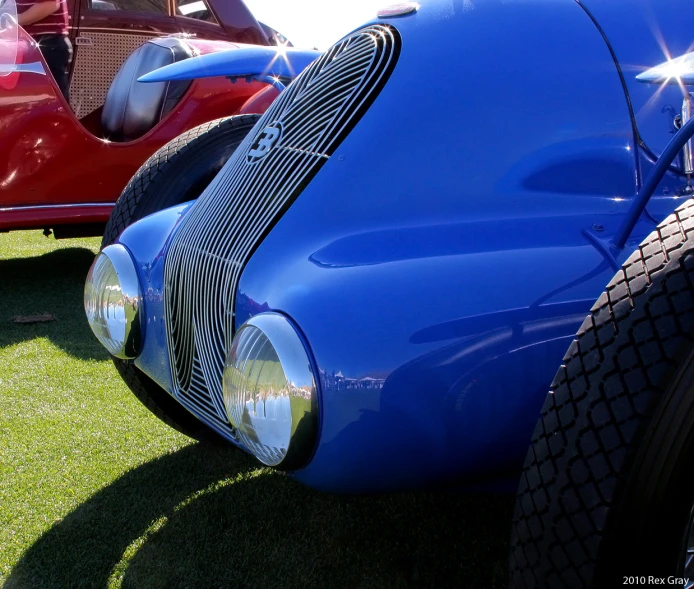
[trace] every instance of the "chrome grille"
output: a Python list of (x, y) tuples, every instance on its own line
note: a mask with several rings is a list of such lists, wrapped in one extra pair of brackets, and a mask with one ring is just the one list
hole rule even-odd
[[(165, 264), (167, 338), (176, 397), (194, 413), (230, 437), (235, 435), (227, 420), (222, 398), (222, 377), (225, 357), (234, 333), (234, 296), (243, 267), (265, 235), (313, 177), (369, 106), (392, 71), (399, 52), (399, 37), (390, 26), (373, 25), (357, 31), (339, 42), (302, 73), (277, 99), (185, 217), (171, 244)], [(270, 136), (275, 142), (266, 152), (258, 147)]]

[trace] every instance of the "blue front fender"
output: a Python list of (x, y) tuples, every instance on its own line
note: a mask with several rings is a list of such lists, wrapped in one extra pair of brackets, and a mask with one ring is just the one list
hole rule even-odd
[[(321, 435), (313, 460), (293, 476), (302, 482), (322, 490), (352, 492), (399, 489), (495, 476), (520, 468), (547, 389), (575, 331), (615, 270), (595, 241), (613, 235), (636, 192), (635, 145), (624, 90), (607, 45), (592, 21), (575, 1), (427, 2), (413, 15), (391, 21), (402, 37), (402, 52), (390, 79), (362, 118), (257, 248), (245, 268), (238, 287), (235, 312), (238, 325), (265, 308), (286, 314), (298, 325), (312, 349), (321, 382)], [(576, 83), (590, 76), (591, 84)]]

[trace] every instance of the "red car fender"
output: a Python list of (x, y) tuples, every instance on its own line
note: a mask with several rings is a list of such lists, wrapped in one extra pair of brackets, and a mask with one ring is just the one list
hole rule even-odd
[[(239, 80), (234, 84), (222, 76), (195, 80), (176, 106), (151, 130), (135, 141), (121, 143), (108, 141), (99, 137), (100, 115), (97, 111), (79, 122), (59, 91), (35, 43), (24, 31), (20, 29), (17, 63), (41, 63), (46, 74), (21, 72), (0, 77), (0, 231), (7, 230), (52, 227), (56, 225), (106, 222), (113, 205), (129, 180), (146, 159), (162, 146), (187, 130), (214, 119), (242, 113), (241, 108), (268, 87), (265, 83)], [(199, 54), (233, 48), (234, 44), (191, 40), (191, 44)], [(273, 92), (267, 96), (265, 102), (258, 101), (249, 112), (257, 113), (278, 94), (270, 87)]]
[(274, 86), (268, 86), (260, 90), (246, 101), (239, 110), (239, 114), (255, 114), (264, 113), (270, 105), (280, 93)]

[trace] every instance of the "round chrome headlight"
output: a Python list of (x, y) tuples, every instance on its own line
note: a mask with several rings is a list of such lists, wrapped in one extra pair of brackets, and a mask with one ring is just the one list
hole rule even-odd
[(224, 372), (223, 385), (224, 402), (230, 423), (236, 428), (240, 442), (264, 464), (285, 470), (292, 470), (304, 466), (312, 454), (317, 437), (318, 425), (317, 394), (316, 383), (307, 350), (296, 329), (286, 317), (277, 313), (262, 313), (252, 318), (238, 330), (228, 354)]
[(137, 357), (141, 350), (142, 339), (141, 302), (141, 293), (135, 265), (128, 251), (121, 244), (106, 246), (93, 262), (86, 280), (84, 295), (84, 307), (90, 327), (102, 345), (104, 345), (110, 354), (120, 359), (132, 359)]

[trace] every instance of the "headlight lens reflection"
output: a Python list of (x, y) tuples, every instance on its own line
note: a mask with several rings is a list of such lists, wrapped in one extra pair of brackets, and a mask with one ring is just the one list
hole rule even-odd
[(296, 330), (285, 316), (275, 313), (263, 313), (251, 319), (238, 330), (229, 352), (224, 373), (224, 401), (230, 423), (237, 429), (240, 442), (264, 464), (284, 469), (294, 469), (304, 465), (312, 453), (317, 435), (317, 391), (308, 353)]
[(84, 295), (84, 307), (90, 327), (101, 344), (105, 346), (110, 354), (120, 359), (132, 359), (139, 355), (142, 340), (141, 325), (141, 295), (135, 267), (130, 255), (122, 245), (111, 245), (104, 249), (97, 257), (92, 265), (86, 281)]

